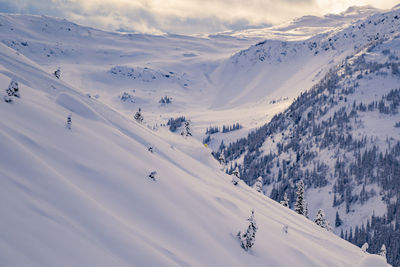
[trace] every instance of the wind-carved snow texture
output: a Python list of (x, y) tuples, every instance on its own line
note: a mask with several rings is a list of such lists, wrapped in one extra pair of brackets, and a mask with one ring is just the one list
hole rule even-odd
[[(231, 56), (262, 40), (258, 37), (239, 38), (216, 35), (207, 38), (171, 35), (160, 36), (110, 33), (50, 17), (0, 14), (0, 82), (4, 93), (11, 80), (18, 82), (20, 96), (11, 103), (0, 102), (0, 194), (1, 230), (0, 266), (291, 266), (355, 266), (367, 256), (362, 250), (260, 193), (283, 192), (282, 184), (288, 181), (287, 196), (293, 202), (292, 187), (297, 178), (290, 175), (308, 171), (312, 181), (305, 180), (306, 196), (312, 218), (316, 208), (323, 208), (330, 222), (338, 208), (345, 229), (360, 222), (359, 218), (369, 218), (372, 211), (361, 205), (361, 198), (377, 211), (369, 226), (381, 232), (388, 229), (385, 222), (393, 222), (394, 190), (382, 190), (386, 182), (367, 179), (365, 190), (354, 179), (343, 182), (357, 199), (344, 192), (344, 202), (332, 208), (334, 194), (340, 203), (343, 193), (341, 189), (333, 192), (333, 181), (340, 181), (332, 171), (336, 163), (329, 158), (337, 152), (349, 159), (359, 150), (350, 150), (335, 128), (340, 127), (359, 141), (361, 160), (367, 148), (374, 152), (371, 140), (361, 141), (366, 132), (375, 132), (378, 151), (387, 149), (387, 155), (382, 153), (382, 164), (395, 164), (397, 124), (400, 120), (391, 112), (397, 109), (396, 70), (399, 46), (395, 34), (398, 26), (394, 11), (371, 18), (382, 36), (393, 22), (395, 32), (390, 36), (376, 40), (376, 46), (369, 51), (357, 48), (360, 54), (353, 56), (355, 43), (343, 37), (325, 51), (323, 44), (329, 42), (329, 37), (353, 31), (349, 28), (342, 31), (333, 28), (327, 33), (302, 41), (267, 41), (248, 49), (249, 60), (238, 57), (240, 67), (232, 63)], [(323, 132), (316, 141), (307, 143), (307, 136), (293, 136), (298, 143), (288, 141), (295, 124), (315, 108), (316, 125), (320, 125), (336, 112), (338, 120), (330, 125), (337, 138), (329, 139), (332, 143), (319, 151), (314, 145), (322, 145)], [(201, 141), (207, 128), (213, 125), (241, 125), (236, 130), (213, 133), (208, 147), (218, 147), (223, 139), (227, 147), (223, 152), (228, 164), (218, 163)], [(242, 249), (235, 234), (248, 226), (245, 220), (253, 209), (257, 218), (257, 240), (247, 252)], [(323, 78), (326, 73), (330, 73), (321, 82), (336, 93), (323, 89), (316, 95), (309, 93), (302, 94), (292, 108), (274, 118), (271, 123), (238, 142), (229, 144), (267, 121), (290, 105), (291, 99)], [(262, 177), (264, 188), (253, 189), (240, 180), (233, 186), (231, 177), (220, 170), (233, 168), (238, 164), (238, 176), (251, 185), (253, 172)], [(190, 118), (190, 135), (180, 136), (183, 125), (175, 124), (177, 133), (171, 132), (166, 124), (170, 118)], [(393, 249), (387, 240), (370, 242), (370, 253), (385, 242), (389, 261), (393, 260)], [(340, 157), (338, 172), (358, 177), (349, 171), (351, 162)], [(343, 115), (354, 98), (356, 102), (355, 115), (347, 122)], [(346, 58), (351, 72), (342, 67), (331, 73), (328, 69)], [(279, 161), (273, 161), (268, 151), (276, 152), (276, 143), (280, 143)], [(299, 155), (299, 167), (293, 167), (298, 155), (291, 152), (298, 148), (306, 153)], [(172, 104), (162, 105), (158, 102), (165, 96), (172, 97)], [(359, 240), (360, 227), (349, 240), (357, 244)], [(307, 101), (318, 101), (307, 110), (302, 109)], [(305, 123), (298, 133), (311, 134)], [(58, 80), (53, 73), (60, 67), (63, 72)], [(388, 201), (387, 217), (383, 219), (379, 211), (385, 212)], [(135, 101), (120, 101), (125, 91), (127, 99)], [(317, 46), (310, 49), (308, 44), (315, 41)], [(386, 88), (376, 96), (376, 88)], [(345, 203), (349, 203), (349, 214), (345, 212)], [(378, 16), (389, 18), (378, 23)], [(335, 86), (343, 86), (345, 91), (338, 90)], [(135, 120), (136, 111), (141, 115)]]

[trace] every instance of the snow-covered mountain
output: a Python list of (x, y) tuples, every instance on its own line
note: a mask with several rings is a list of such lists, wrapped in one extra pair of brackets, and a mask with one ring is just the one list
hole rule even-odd
[[(329, 79), (329, 69), (348, 57), (349, 66), (360, 58), (392, 60), (377, 71), (395, 68), (398, 24), (391, 12), (371, 17), (371, 26), (342, 29), (345, 22), (306, 40), (287, 41), (271, 40), (260, 42), (260, 37), (223, 34), (205, 37), (171, 35), (159, 36), (112, 33), (82, 26), (64, 20), (40, 16), (0, 14), (0, 83), (4, 88), (0, 108), (0, 174), (1, 218), (0, 265), (5, 266), (193, 266), (354, 266), (368, 258), (360, 249), (254, 190), (242, 181), (236, 186), (211, 155), (211, 148), (217, 149), (222, 139), (227, 144), (266, 122), (290, 105), (292, 99), (324, 77), (320, 84)], [(246, 230), (252, 209), (258, 226), (255, 244), (249, 251), (243, 250), (236, 236), (237, 232)], [(180, 136), (181, 125), (175, 134), (166, 125), (169, 119), (181, 116), (189, 121), (193, 136)], [(237, 125), (241, 125), (224, 133), (212, 134), (208, 148), (201, 143), (208, 126)], [(396, 83), (395, 75), (385, 70), (374, 82)], [(6, 90), (11, 81), (17, 81), (20, 97), (6, 96)], [(371, 86), (372, 71), (359, 77), (359, 87), (363, 88), (362, 81)], [(264, 176), (264, 187), (269, 194), (274, 179)], [(133, 115), (140, 107), (144, 118), (141, 124), (134, 120)], [(354, 70), (337, 81), (344, 83), (359, 72)], [(309, 191), (307, 196), (311, 212), (316, 206), (325, 207), (325, 203), (312, 206)], [(250, 151), (245, 143), (240, 149), (239, 157)], [(252, 179), (241, 169), (245, 182), (252, 185)], [(371, 41), (377, 44), (372, 48), (360, 49)], [(227, 159), (243, 162), (226, 154)], [(53, 74), (59, 67), (60, 78)], [(386, 16), (388, 20), (374, 22)], [(260, 145), (268, 146), (264, 138)], [(269, 154), (266, 146), (262, 153)], [(389, 92), (390, 88), (378, 96)]]
[[(251, 186), (260, 175), (265, 183), (266, 194), (280, 202), (285, 192), (293, 201), (295, 198), (296, 182), (301, 179), (306, 183), (310, 215), (315, 213), (321, 208), (328, 212), (328, 218), (337, 225), (335, 231), (359, 246), (368, 241), (371, 253), (379, 250), (382, 243), (390, 243), (389, 260), (397, 267), (400, 263), (399, 228), (400, 214), (398, 210), (400, 197), (399, 176), (399, 147), (400, 143), (399, 124), (399, 62), (400, 49), (399, 36), (400, 12), (398, 9), (386, 13), (373, 15), (364, 21), (321, 39), (319, 43), (311, 40), (303, 44), (316, 44), (309, 47), (315, 50), (315, 54), (324, 53), (329, 57), (329, 52), (338, 46), (345, 51), (347, 46), (347, 56), (343, 59), (341, 52), (337, 54), (339, 62), (317, 83), (308, 91), (302, 94), (283, 112), (274, 117), (269, 123), (226, 147), (220, 147), (220, 151), (233, 164), (228, 171), (230, 173), (237, 163), (240, 167), (242, 178)], [(255, 46), (236, 57), (249, 55), (253, 58), (263, 53)], [(294, 51), (289, 60), (297, 57)], [(327, 47), (322, 50), (317, 47)], [(306, 59), (312, 58), (309, 54)]]

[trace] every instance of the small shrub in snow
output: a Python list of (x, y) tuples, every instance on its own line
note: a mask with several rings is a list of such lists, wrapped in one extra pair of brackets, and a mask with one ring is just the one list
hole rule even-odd
[(126, 92), (124, 92), (120, 97), (121, 101), (125, 102), (129, 102), (133, 103), (135, 102), (134, 99), (133, 95), (130, 94)]
[(252, 210), (252, 213), (249, 219), (247, 219), (249, 222), (248, 229), (247, 227), (246, 233), (242, 234), (241, 234), (240, 230), (237, 235), (237, 236), (241, 243), (241, 247), (246, 251), (248, 251), (253, 245), (254, 247), (255, 240), (255, 236), (256, 232), (258, 229), (255, 218), (254, 217), (254, 210)]
[(157, 173), (156, 171), (152, 171), (148, 176), (151, 180), (156, 181), (156, 177)]
[(289, 207), (289, 200), (285, 191), (283, 198), (283, 199), (280, 203), (281, 205), (285, 207)]
[(72, 126), (72, 115), (70, 115), (72, 114), (68, 115), (66, 124), (66, 128), (70, 130), (71, 130)]
[(60, 67), (55, 71), (54, 72), (54, 76), (58, 79), (60, 79), (61, 73)]
[(172, 103), (172, 98), (167, 96), (163, 97), (159, 100), (160, 105), (161, 104), (168, 104)]
[(142, 113), (141, 114), (141, 109), (140, 107), (134, 116), (134, 118), (137, 122), (141, 123), (143, 120), (144, 119)]
[(288, 225), (284, 225), (282, 229), (282, 232), (285, 234), (289, 233), (288, 232)]

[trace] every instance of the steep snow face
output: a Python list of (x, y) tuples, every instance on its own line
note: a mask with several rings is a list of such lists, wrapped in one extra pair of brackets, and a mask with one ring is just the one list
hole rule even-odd
[[(0, 44), (0, 83), (5, 89), (11, 78), (18, 79), (21, 97), (14, 99), (12, 103), (0, 102), (0, 174), (0, 197), (1, 226), (0, 261), (2, 266), (246, 266), (355, 266), (363, 257), (361, 250), (273, 201), (241, 182), (237, 186), (231, 185), (231, 178), (219, 169), (208, 149), (191, 137), (183, 138), (164, 131), (151, 130), (94, 98), (58, 79), (18, 52)], [(245, 230), (252, 209), (258, 226), (255, 244), (247, 253), (242, 249), (236, 237), (238, 230)], [(71, 129), (66, 128), (67, 116), (71, 116)], [(188, 155), (192, 151), (196, 151), (196, 157)]]

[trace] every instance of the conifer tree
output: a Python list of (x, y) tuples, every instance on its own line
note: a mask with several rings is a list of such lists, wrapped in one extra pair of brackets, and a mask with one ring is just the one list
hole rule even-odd
[(304, 183), (301, 179), (297, 184), (297, 189), (296, 194), (297, 196), (295, 204), (295, 212), (302, 215), (305, 215), (305, 211), (304, 194)]
[(289, 200), (285, 191), (283, 198), (283, 199), (280, 203), (281, 205), (285, 207), (289, 207)]
[(223, 151), (222, 150), (219, 156), (218, 160), (221, 165), (225, 165), (225, 159)]
[(259, 192), (262, 193), (263, 180), (261, 176), (259, 176), (256, 181), (254, 185), (254, 187), (258, 193)]
[(361, 250), (365, 253), (366, 253), (369, 247), (368, 243), (366, 242), (362, 245)]
[(309, 203), (303, 202), (305, 203), (304, 216), (308, 219), (309, 219), (308, 204)]
[(143, 121), (143, 117), (141, 112), (141, 108), (140, 107), (134, 116), (134, 118), (137, 122), (141, 123)]
[(55, 72), (54, 70), (54, 74), (57, 79), (60, 79), (61, 74), (61, 70), (59, 66)]
[(70, 130), (71, 130), (72, 126), (72, 115), (70, 115), (72, 114), (68, 115), (66, 124), (66, 128)]
[(325, 215), (322, 209), (319, 209), (317, 213), (316, 217), (314, 221), (317, 225), (327, 230), (330, 230), (330, 225), (326, 218), (325, 219)]
[(338, 227), (342, 225), (342, 221), (339, 215), (338, 210), (336, 213), (335, 223), (335, 227)]
[(186, 121), (184, 127), (184, 128), (181, 133), (182, 136), (192, 136), (192, 134), (190, 129), (190, 125), (189, 121)]
[(237, 236), (241, 243), (241, 247), (246, 251), (248, 251), (253, 245), (254, 247), (255, 240), (255, 236), (256, 232), (258, 229), (255, 218), (254, 217), (254, 210), (252, 210), (252, 213), (249, 219), (247, 219), (249, 222), (248, 229), (247, 227), (246, 233), (242, 234), (241, 234), (240, 230), (237, 235)]
[(238, 167), (237, 167), (233, 170), (232, 175), (232, 182), (234, 185), (238, 185), (238, 183), (240, 179), (240, 173)]
[(386, 248), (385, 244), (382, 244), (379, 254), (381, 256), (385, 258), (386, 261)]
[(12, 79), (7, 89), (6, 90), (6, 95), (4, 97), (4, 101), (8, 103), (12, 102), (12, 98), (13, 96), (19, 98), (20, 98), (20, 94), (19, 89), (18, 82)]

